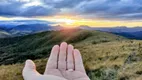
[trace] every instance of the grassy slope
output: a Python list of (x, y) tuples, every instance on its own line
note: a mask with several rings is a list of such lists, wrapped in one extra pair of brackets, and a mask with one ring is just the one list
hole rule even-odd
[[(141, 49), (142, 41), (130, 40), (126, 39), (122, 37), (118, 36), (108, 33), (96, 31), (76, 30), (64, 30), (66, 31), (45, 32), (37, 34), (27, 36), (23, 37), (19, 37), (10, 39), (0, 40), (1, 47), (0, 48), (1, 53), (0, 56), (0, 64), (8, 64), (15, 63), (17, 64), (10, 65), (6, 65), (0, 66), (0, 80), (22, 80), (21, 74), (21, 70), (22, 70), (24, 64), (22, 63), (16, 63), (18, 62), (22, 62), (26, 60), (27, 58), (36, 59), (35, 61), (37, 65), (37, 68), (42, 74), (47, 60), (44, 58), (48, 57), (52, 46), (56, 44), (58, 44), (63, 41), (67, 41), (68, 43), (72, 43), (74, 46), (80, 50), (83, 56), (84, 63), (88, 74), (91, 79), (92, 80), (115, 80), (119, 79), (124, 80), (134, 80), (137, 78), (139, 78), (142, 73), (142, 51)], [(2, 42), (7, 42), (5, 43)]]

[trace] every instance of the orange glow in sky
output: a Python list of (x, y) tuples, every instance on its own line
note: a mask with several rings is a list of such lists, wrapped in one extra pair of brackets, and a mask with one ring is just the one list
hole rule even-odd
[(112, 21), (106, 20), (102, 20), (98, 19), (100, 20), (94, 19), (87, 19), (75, 16), (67, 15), (63, 16), (62, 14), (61, 16), (57, 16), (47, 17), (38, 17), (38, 19), (43, 20), (51, 21), (59, 23), (59, 25), (66, 27), (76, 27), (82, 25), (87, 25), (93, 27), (110, 27), (123, 26), (134, 27), (138, 26), (142, 26), (142, 21), (114, 21), (116, 20)]
[(42, 17), (28, 18), (24, 18), (18, 17), (20, 18), (16, 17), (18, 18), (12, 18), (0, 17), (0, 20), (10, 20), (25, 19), (35, 19), (49, 21), (57, 23), (56, 25), (60, 25), (66, 27), (76, 27), (81, 25), (85, 25), (93, 27), (109, 27), (124, 26), (131, 27), (142, 26), (142, 21), (115, 21), (117, 20), (111, 21), (107, 20), (103, 20), (97, 19), (99, 20), (95, 19), (86, 19), (81, 17), (69, 15), (58, 15), (58, 16)]

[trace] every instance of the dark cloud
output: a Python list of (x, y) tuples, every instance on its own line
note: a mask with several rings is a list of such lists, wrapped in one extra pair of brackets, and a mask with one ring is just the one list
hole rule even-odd
[[(99, 18), (114, 19), (119, 19), (117, 20), (121, 19), (119, 20), (124, 19), (142, 19), (142, 1), (138, 0), (93, 0), (89, 1), (86, 1), (80, 4), (75, 8), (74, 8), (77, 13), (86, 17), (93, 18), (93, 17), (95, 18)], [(133, 15), (134, 14), (136, 15)], [(137, 15), (138, 14), (140, 15)]]
[(56, 8), (72, 8), (76, 6), (82, 2), (87, 0), (51, 0), (53, 1), (46, 0), (42, 0), (42, 2), (46, 3), (48, 5), (54, 6)]
[[(16, 0), (18, 1), (10, 0), (7, 0), (0, 2), (0, 16), (12, 17), (19, 16), (26, 17), (41, 16), (48, 16), (57, 14), (59, 11), (59, 9), (57, 9), (51, 6), (43, 5), (33, 5), (36, 3), (34, 3), (30, 5), (29, 3), (32, 3), (32, 1), (30, 2), (26, 2), (26, 0), (25, 1), (23, 0), (24, 1), (20, 0), (22, 1), (18, 0), (20, 1)], [(26, 6), (27, 5), (29, 6)]]
[(18, 11), (19, 13), (19, 8), (17, 7), (20, 7), (23, 3), (18, 2), (20, 3), (17, 4), (16, 2), (11, 3), (7, 2), (0, 2), (0, 15), (3, 16), (17, 15)]
[(54, 4), (55, 7), (58, 8), (71, 8), (77, 6), (79, 4), (83, 1), (85, 0), (62, 0), (60, 1), (56, 1)]
[[(86, 0), (4, 0), (0, 2), (0, 16), (14, 17), (17, 16), (29, 17), (38, 16), (49, 16), (57, 14), (61, 12), (61, 9), (66, 8), (70, 9), (70, 10), (82, 2)], [(35, 1), (37, 1), (43, 3), (40, 5), (34, 5), (24, 8), (23, 8), (26, 4), (34, 2)]]
[(48, 8), (40, 6), (31, 6), (29, 7), (23, 11), (22, 10), (20, 14), (17, 15), (22, 16), (28, 16), (26, 17), (30, 16), (28, 17), (32, 16), (30, 17), (35, 16), (48, 16), (57, 14), (59, 10), (58, 10), (54, 8)]
[[(73, 13), (78, 15), (81, 16), (89, 18), (95, 18), (112, 19), (116, 19), (121, 20), (127, 19), (125, 20), (132, 19), (142, 19), (142, 1), (140, 0), (4, 0), (0, 2), (0, 16), (9, 16), (13, 17), (18, 16), (30, 17), (39, 16), (46, 16), (57, 15), (60, 13), (65, 14), (63, 13), (66, 13), (61, 11), (65, 8), (67, 9), (71, 15)], [(42, 3), (41, 5), (36, 5), (24, 6), (26, 5), (35, 1), (38, 1)]]

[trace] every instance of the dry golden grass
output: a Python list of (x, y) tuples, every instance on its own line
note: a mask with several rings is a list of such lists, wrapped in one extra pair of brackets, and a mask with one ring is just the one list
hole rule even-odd
[[(5, 66), (5, 65), (0, 66), (0, 80), (23, 80), (22, 75), (22, 70), (24, 66), (24, 63), (16, 63), (18, 64), (8, 65)], [(41, 60), (37, 60), (33, 61), (35, 62), (37, 66), (37, 69), (41, 74), (44, 70), (45, 66), (47, 62), (47, 59), (39, 59)]]

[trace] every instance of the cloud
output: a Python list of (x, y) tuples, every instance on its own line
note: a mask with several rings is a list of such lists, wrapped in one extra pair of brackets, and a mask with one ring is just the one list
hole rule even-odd
[(26, 17), (41, 16), (48, 16), (57, 14), (59, 11), (59, 10), (51, 6), (45, 5), (44, 4), (39, 1), (41, 0), (28, 0), (30, 1), (26, 0), (14, 0), (16, 1), (12, 0), (8, 0), (0, 2), (0, 15), (3, 16), (10, 17), (21, 16)]
[(85, 0), (54, 0), (53, 2), (53, 6), (57, 8), (71, 8), (76, 6), (82, 2), (83, 1)]
[(76, 13), (79, 14), (89, 18), (98, 18), (113, 19), (117, 19), (119, 20), (124, 19), (122, 20), (127, 19), (125, 20), (132, 19), (142, 19), (142, 1), (138, 0), (92, 0), (88, 1), (85, 1), (80, 4), (76, 7), (74, 8), (74, 12), (78, 12)]
[(142, 19), (142, 1), (140, 0), (2, 0), (0, 3), (0, 16), (13, 17), (18, 16), (23, 17), (27, 17), (44, 16), (49, 16), (61, 14), (75, 14), (79, 16), (81, 16), (87, 18), (107, 19), (112, 20), (110, 19), (121, 20), (129, 20), (134, 19), (132, 20)]
[(63, 12), (65, 11), (61, 12), (64, 8), (64, 11), (66, 7), (67, 8), (70, 10), (79, 4), (83, 1), (85, 0), (2, 0), (0, 3), (0, 16), (12, 17), (19, 16), (27, 17), (42, 16), (48, 16), (55, 15), (61, 13), (65, 13)]

